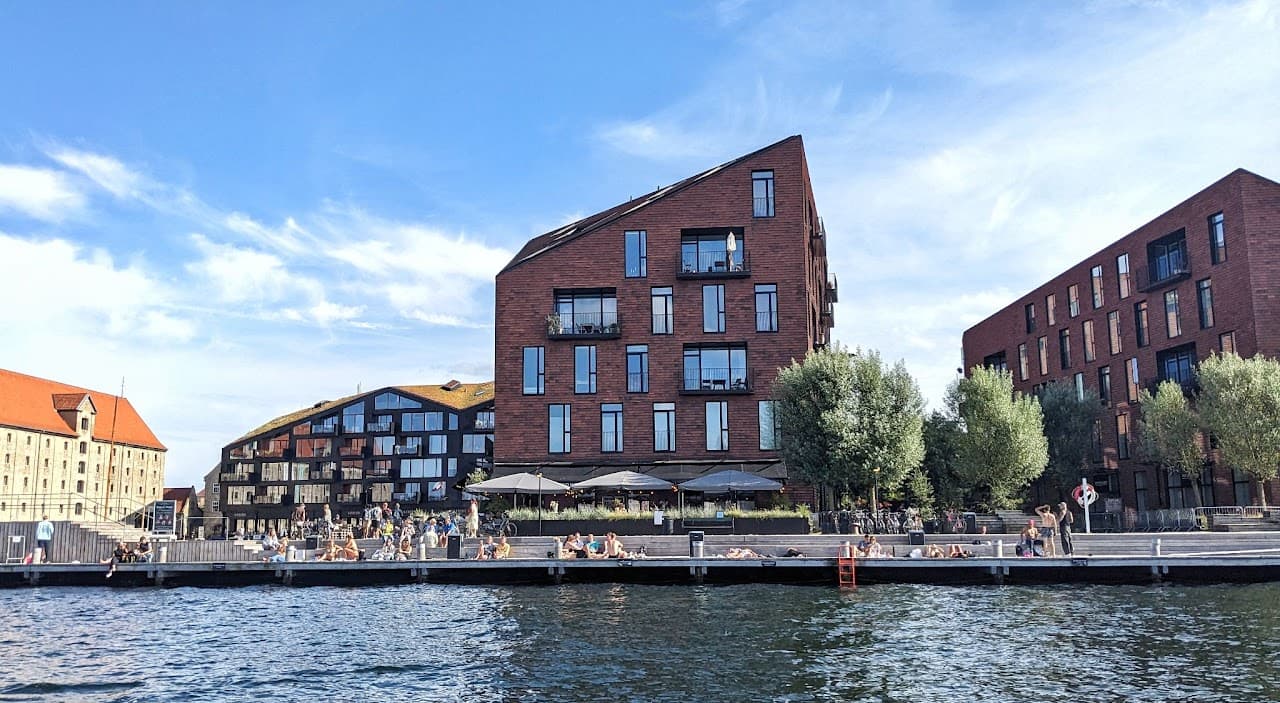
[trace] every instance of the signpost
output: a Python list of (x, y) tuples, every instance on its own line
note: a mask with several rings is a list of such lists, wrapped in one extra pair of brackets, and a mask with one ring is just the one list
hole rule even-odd
[(176, 517), (176, 501), (170, 500), (162, 500), (153, 502), (153, 517), (152, 532), (158, 534), (166, 534), (170, 535), (174, 534)]
[(1076, 487), (1072, 493), (1074, 500), (1084, 509), (1085, 527), (1085, 533), (1091, 533), (1090, 514), (1089, 506), (1093, 504), (1098, 498), (1098, 493), (1094, 486), (1090, 485), (1086, 479), (1082, 478), (1080, 486)]

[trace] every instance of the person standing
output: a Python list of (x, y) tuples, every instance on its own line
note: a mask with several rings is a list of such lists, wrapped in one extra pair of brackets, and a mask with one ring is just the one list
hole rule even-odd
[(1058, 528), (1064, 555), (1071, 556), (1073, 553), (1073, 549), (1071, 527), (1074, 521), (1073, 514), (1065, 501), (1058, 504)]
[(1039, 529), (1040, 533), (1040, 537), (1044, 542), (1046, 556), (1057, 557), (1057, 546), (1054, 539), (1058, 521), (1057, 516), (1053, 509), (1048, 504), (1035, 508), (1035, 512), (1040, 517), (1041, 523)]
[(54, 527), (53, 523), (49, 521), (48, 515), (44, 515), (42, 519), (38, 524), (36, 530), (36, 537), (37, 547), (40, 552), (40, 562), (47, 563), (50, 561), (49, 556), (54, 535)]
[(479, 528), (479, 519), (478, 502), (473, 498), (470, 502), (466, 522), (466, 538), (474, 538), (478, 536)]

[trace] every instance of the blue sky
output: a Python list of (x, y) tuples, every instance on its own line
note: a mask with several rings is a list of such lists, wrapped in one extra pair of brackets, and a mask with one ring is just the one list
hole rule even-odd
[(1022, 293), (1240, 166), (1280, 179), (1280, 4), (1275, 0), (1217, 3), (788, 3), (728, 0), (720, 2), (482, 6), (414, 3), (0, 4), (0, 222), (0, 366), (94, 388), (125, 391), (167, 445), (169, 485), (191, 484), (217, 462), (219, 447), (265, 419), (319, 400), (387, 384), (488, 379), (492, 373), (492, 277), (526, 238), (795, 133), (804, 134), (833, 269), (842, 282), (835, 337), (905, 360), (935, 404), (959, 366), (960, 332)]

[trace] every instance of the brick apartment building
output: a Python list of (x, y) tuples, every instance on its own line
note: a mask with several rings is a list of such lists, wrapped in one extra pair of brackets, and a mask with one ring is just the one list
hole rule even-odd
[[(1280, 184), (1244, 170), (1238, 169), (964, 332), (963, 345), (965, 369), (981, 364), (1010, 369), (1016, 389), (1031, 394), (1056, 381), (1097, 391), (1107, 409), (1095, 432), (1095, 459), (1091, 478), (1112, 512), (1129, 520), (1139, 511), (1196, 506), (1194, 491), (1200, 490), (1202, 505), (1249, 505), (1257, 502), (1251, 481), (1244, 474), (1213, 462), (1197, 483), (1136, 460), (1137, 393), (1169, 378), (1191, 387), (1196, 363), (1215, 352), (1234, 351), (1242, 356), (1280, 354)], [(1043, 486), (1037, 486), (1043, 500), (1051, 497)]]
[(827, 270), (825, 233), (815, 206), (802, 139), (795, 136), (532, 239), (496, 277), (496, 391), (503, 420), (495, 435), (495, 476), (531, 470), (568, 483), (626, 468), (678, 481), (729, 467), (784, 479), (772, 418), (771, 387), (779, 368), (830, 342), (836, 287)]
[[(438, 386), (394, 386), (320, 403), (273, 419), (223, 447), (220, 464), (206, 477), (206, 499), (210, 514), (224, 517), (227, 530), (259, 533), (273, 527), (283, 533), (296, 504), (305, 502), (309, 519), (319, 518), (326, 503), (335, 517), (358, 517), (368, 504), (398, 502), (404, 510), (461, 508), (464, 502), (456, 484), (478, 466), (488, 466), (494, 424), (493, 383), (464, 384), (454, 381)], [(206, 532), (212, 534), (216, 527), (207, 524)]]

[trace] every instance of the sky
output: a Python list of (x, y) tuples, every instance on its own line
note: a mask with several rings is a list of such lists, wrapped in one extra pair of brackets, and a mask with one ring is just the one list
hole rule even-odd
[(487, 380), (493, 374), (493, 277), (527, 238), (794, 134), (804, 135), (817, 205), (826, 225), (831, 270), (841, 281), (834, 339), (904, 361), (935, 408), (956, 376), (963, 330), (1238, 167), (1280, 180), (1280, 1), (1022, 3), (723, 0), (718, 2), (580, 3), (0, 3), (0, 294), (0, 368), (126, 395), (168, 448), (167, 485), (193, 485), (218, 462), (221, 447), (269, 418), (324, 400), (388, 385)]

